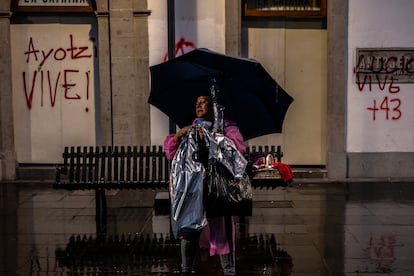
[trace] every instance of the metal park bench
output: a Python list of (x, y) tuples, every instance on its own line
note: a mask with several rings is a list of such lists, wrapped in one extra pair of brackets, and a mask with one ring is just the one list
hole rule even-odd
[[(95, 190), (96, 214), (96, 225), (97, 233), (106, 233), (106, 221), (107, 211), (105, 190), (112, 189), (155, 189), (166, 190), (169, 184), (170, 162), (165, 155), (162, 146), (111, 146), (83, 147), (80, 146), (76, 147), (65, 147), (63, 154), (63, 164), (56, 166), (56, 180), (53, 186), (55, 189), (78, 190)], [(283, 155), (280, 146), (252, 146), (247, 148), (245, 156), (248, 161), (258, 155), (265, 156), (270, 153), (276, 160), (280, 162)], [(282, 180), (278, 177), (270, 179), (256, 179), (252, 177), (252, 186), (256, 188), (270, 187), (273, 188), (278, 185), (275, 181)]]

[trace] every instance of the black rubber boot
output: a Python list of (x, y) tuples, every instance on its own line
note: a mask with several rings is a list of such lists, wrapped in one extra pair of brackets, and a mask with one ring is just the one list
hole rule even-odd
[(197, 240), (193, 241), (182, 239), (181, 242), (181, 255), (182, 263), (181, 267), (182, 275), (190, 275), (194, 273), (194, 261), (197, 249), (198, 244)]

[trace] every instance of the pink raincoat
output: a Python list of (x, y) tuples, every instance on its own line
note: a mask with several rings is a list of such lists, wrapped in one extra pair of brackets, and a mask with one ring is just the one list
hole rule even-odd
[[(216, 218), (210, 219), (208, 224), (203, 230), (201, 234), (200, 241), (200, 247), (205, 248), (209, 248), (210, 255), (214, 255), (216, 254), (221, 255), (226, 254), (230, 252), (230, 243), (233, 244), (232, 250), (234, 250), (235, 240), (235, 226), (233, 220), (233, 242), (231, 243), (227, 240), (227, 236), (226, 235), (224, 217), (220, 217)], [(241, 153), (245, 153), (246, 146), (244, 142), (243, 137), (235, 123), (225, 120), (224, 121), (224, 135), (233, 141), (236, 147)], [(169, 134), (166, 138), (164, 142), (164, 150), (167, 158), (171, 160), (174, 156), (180, 144), (181, 143), (174, 140), (174, 134)], [(193, 126), (198, 119), (197, 118), (193, 121)]]

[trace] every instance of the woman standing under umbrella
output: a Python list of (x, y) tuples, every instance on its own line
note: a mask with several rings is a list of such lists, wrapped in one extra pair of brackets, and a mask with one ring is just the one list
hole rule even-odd
[[(235, 275), (235, 225), (232, 217), (217, 217), (208, 219), (207, 226), (200, 222), (198, 229), (191, 231), (179, 231), (178, 237), (181, 241), (182, 273), (191, 273), (196, 252), (199, 245), (203, 247), (209, 247), (210, 255), (219, 255), (222, 268), (225, 275)], [(164, 143), (164, 148), (167, 158), (173, 159), (180, 145), (182, 139), (188, 136), (191, 130), (196, 130), (196, 139), (199, 143), (197, 157), (192, 159), (192, 162), (200, 162), (204, 167), (207, 165), (208, 151), (205, 146), (203, 128), (211, 131), (214, 119), (213, 104), (212, 98), (208, 94), (198, 97), (195, 105), (196, 117), (192, 126), (184, 127), (176, 133), (168, 135)], [(246, 147), (242, 136), (238, 128), (235, 124), (228, 121), (224, 121), (224, 135), (233, 141), (237, 149), (243, 153)]]

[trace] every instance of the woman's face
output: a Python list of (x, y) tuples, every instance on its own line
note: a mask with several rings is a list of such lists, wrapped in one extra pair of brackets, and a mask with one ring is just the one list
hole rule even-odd
[(210, 98), (209, 96), (200, 96), (197, 98), (196, 105), (196, 114), (197, 118), (208, 119), (212, 119), (212, 107), (211, 103)]

